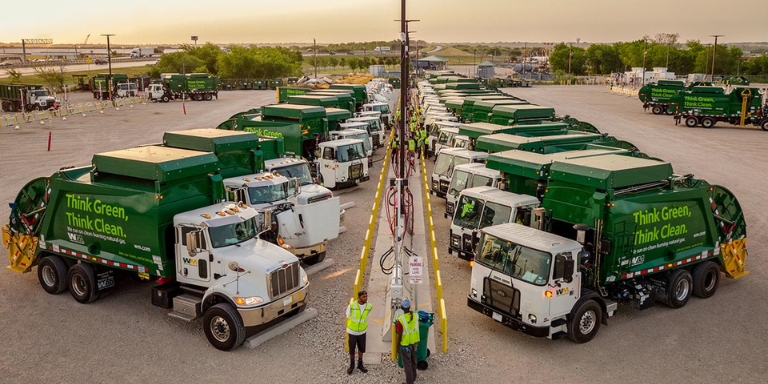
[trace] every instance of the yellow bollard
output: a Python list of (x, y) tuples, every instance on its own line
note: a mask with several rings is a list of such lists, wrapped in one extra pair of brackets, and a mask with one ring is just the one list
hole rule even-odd
[(439, 271), (437, 271), (435, 275), (436, 294), (436, 298), (440, 301), (443, 297), (442, 294), (442, 286), (441, 275)]
[(360, 269), (363, 275), (365, 273), (365, 269), (366, 269), (369, 251), (365, 248), (363, 248), (361, 252), (360, 260), (359, 261), (360, 265)]
[(359, 268), (356, 273), (355, 281), (354, 284), (353, 297), (357, 297), (359, 291), (361, 286), (362, 280), (362, 274)]
[(435, 275), (439, 272), (439, 259), (436, 248), (433, 248), (433, 267)]
[(443, 299), (440, 300), (441, 314), (441, 331), (443, 339), (442, 349), (444, 354), (447, 352), (447, 316), (446, 312), (445, 303)]

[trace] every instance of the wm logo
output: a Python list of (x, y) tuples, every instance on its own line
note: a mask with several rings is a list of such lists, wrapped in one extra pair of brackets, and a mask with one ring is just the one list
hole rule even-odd
[(68, 233), (69, 240), (74, 243), (80, 244), (84, 244), (84, 240), (82, 236), (78, 234)]
[(197, 261), (196, 259), (184, 258), (183, 257), (183, 262), (190, 265), (197, 266)]
[(568, 287), (564, 287), (562, 288), (557, 290), (556, 293), (558, 296), (563, 294), (567, 294), (569, 292), (569, 288)]

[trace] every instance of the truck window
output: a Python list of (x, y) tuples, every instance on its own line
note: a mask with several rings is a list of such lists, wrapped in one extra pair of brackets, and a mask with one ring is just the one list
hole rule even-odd
[(272, 170), (279, 173), (282, 175), (292, 178), (298, 178), (301, 186), (313, 184), (313, 182), (308, 165), (304, 162), (301, 163), (274, 169)]
[(444, 153), (440, 153), (435, 163), (433, 171), (434, 174), (442, 175), (446, 173), (451, 166), (453, 160), (453, 156), (449, 154)]
[(457, 206), (454, 220), (454, 224), (467, 229), (476, 229), (480, 220), (483, 207), (483, 201), (469, 196), (465, 195), (460, 198)]
[(454, 159), (453, 166), (452, 164), (451, 170), (457, 166), (465, 164), (468, 164), (470, 161), (470, 159), (456, 156)]
[(256, 227), (253, 219), (242, 221), (243, 222), (219, 226), (213, 226), (208, 229), (211, 237), (212, 246), (215, 248), (219, 248), (240, 243), (252, 239), (256, 234)]
[(447, 144), (452, 137), (452, 134), (446, 131), (441, 131), (439, 136), (438, 139), (438, 144), (447, 145)]
[(517, 280), (525, 281), (540, 286), (545, 285), (548, 280), (551, 263), (551, 254), (541, 251), (518, 245), (491, 235), (486, 234), (483, 238), (476, 260), (480, 264), (503, 273)]
[[(182, 245), (185, 246), (187, 245), (186, 239), (186, 235), (190, 232), (195, 231), (200, 229), (192, 226), (180, 226), (178, 231)], [(207, 243), (203, 240), (200, 241), (201, 249), (205, 249), (207, 248), (206, 244)], [(200, 232), (199, 236), (203, 236), (203, 232)]]
[(258, 204), (271, 203), (280, 200), (286, 199), (292, 192), (289, 187), (289, 183), (282, 183), (280, 184), (270, 184), (254, 187), (249, 187), (248, 190), (250, 198), (250, 204), (254, 205)]
[(470, 174), (464, 171), (457, 171), (452, 178), (450, 186), (448, 192), (451, 195), (456, 196), (467, 187), (467, 182), (470, 178)]
[(530, 226), (531, 221), (532, 209), (531, 207), (526, 207), (524, 208), (518, 208), (516, 214), (514, 221), (515, 223), (520, 224), (526, 226)]
[(356, 143), (339, 147), (338, 156), (338, 162), (348, 162), (364, 158), (366, 158), (362, 143)]
[(480, 224), (480, 229), (491, 226), (508, 223), (510, 219), (511, 211), (511, 207), (502, 205), (497, 203), (488, 202), (483, 210), (482, 218)]
[(471, 185), (466, 188), (471, 188), (485, 186), (492, 186), (493, 181), (494, 180), (486, 176), (474, 175), (470, 184)]
[(335, 158), (334, 153), (334, 149), (332, 148), (325, 148), (323, 152), (323, 159), (328, 160), (334, 160)]

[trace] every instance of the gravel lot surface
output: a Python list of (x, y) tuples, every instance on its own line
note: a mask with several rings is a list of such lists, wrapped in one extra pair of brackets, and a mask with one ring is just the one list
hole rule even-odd
[[(767, 327), (759, 319), (768, 312), (765, 260), (766, 219), (768, 132), (719, 127), (711, 130), (676, 127), (671, 118), (644, 113), (637, 99), (603, 93), (603, 87), (542, 87), (506, 90), (535, 103), (554, 106), (558, 111), (592, 123), (601, 130), (633, 143), (650, 155), (670, 161), (678, 173), (690, 173), (730, 188), (739, 198), (750, 226), (750, 275), (737, 281), (723, 280), (718, 293), (711, 300), (694, 299), (677, 311), (661, 306), (640, 312), (624, 306), (592, 342), (580, 346), (565, 340), (534, 339), (508, 329), (465, 306), (470, 274), (469, 264), (447, 254), (449, 221), (442, 217), (444, 206), (438, 198), (432, 199), (449, 322), (449, 353), (433, 353), (428, 371), (420, 373), (419, 382), (456, 383), (524, 382), (528, 383), (689, 382), (703, 383), (764, 382), (768, 369), (765, 360)], [(150, 284), (126, 281), (112, 294), (86, 306), (76, 303), (69, 294), (47, 295), (38, 285), (36, 272), (20, 275), (4, 269), (0, 272), (0, 311), (0, 336), (4, 344), (0, 356), (0, 375), (4, 382), (170, 382), (228, 382), (402, 383), (404, 374), (387, 359), (382, 365), (369, 366), (370, 373), (346, 376), (347, 357), (343, 350), (344, 306), (348, 302), (381, 164), (375, 161), (370, 182), (339, 193), (342, 203), (353, 201), (358, 206), (349, 210), (344, 223), (348, 231), (329, 244), (328, 254), (337, 264), (311, 278), (310, 305), (318, 310), (319, 317), (255, 349), (242, 348), (226, 354), (208, 345), (199, 322), (188, 324), (169, 318), (163, 309), (150, 305)], [(19, 130), (0, 128), (4, 182), (0, 190), (0, 214), (3, 224), (9, 212), (7, 204), (27, 181), (39, 175), (49, 175), (62, 166), (88, 164), (93, 153), (160, 141), (164, 131), (215, 126), (234, 113), (275, 101), (273, 91), (222, 92), (219, 102), (188, 102), (186, 116), (182, 114), (180, 103), (150, 104), (56, 122), (52, 125), (25, 125)], [(48, 129), (53, 131), (52, 152), (45, 152)], [(379, 149), (374, 158), (379, 161), (385, 152)], [(90, 95), (75, 95), (89, 102)]]

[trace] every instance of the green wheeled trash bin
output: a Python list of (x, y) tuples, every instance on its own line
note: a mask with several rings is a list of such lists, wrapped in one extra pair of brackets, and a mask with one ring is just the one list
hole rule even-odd
[[(428, 342), (429, 328), (434, 324), (434, 313), (430, 313), (423, 311), (418, 311), (419, 321), (419, 330), (420, 340), (416, 351), (417, 369), (422, 370), (426, 370), (428, 367), (427, 357), (431, 354), (427, 346)], [(398, 353), (398, 365), (401, 369), (403, 367), (400, 355)]]

